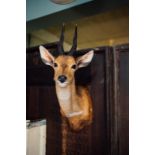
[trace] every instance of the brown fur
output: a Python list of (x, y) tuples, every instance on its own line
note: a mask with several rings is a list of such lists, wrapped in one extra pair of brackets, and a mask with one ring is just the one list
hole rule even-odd
[[(92, 122), (92, 102), (87, 88), (78, 86), (75, 85), (74, 72), (74, 70), (70, 67), (76, 63), (76, 61), (73, 57), (69, 56), (60, 56), (54, 60), (56, 64), (57, 62), (58, 66), (55, 70), (55, 72), (54, 79), (57, 80), (58, 76), (63, 74), (63, 75), (67, 76), (68, 82), (69, 82), (66, 87), (63, 88), (59, 86), (60, 85), (56, 83), (56, 91), (59, 102), (61, 109), (62, 110), (60, 110), (63, 117), (67, 118), (68, 121), (70, 126), (73, 130), (79, 130), (81, 129)], [(59, 97), (60, 92), (61, 93), (64, 93), (65, 91), (70, 92), (70, 97), (65, 101)], [(69, 117), (66, 115), (70, 112), (78, 112), (79, 110), (84, 112), (82, 114), (70, 117)], [(65, 102), (69, 102), (67, 104), (67, 106)]]
[[(67, 87), (70, 87), (71, 93), (71, 99), (70, 97), (71, 102), (70, 109), (71, 107), (74, 111), (78, 111), (78, 107), (77, 110), (75, 104), (76, 105), (81, 108), (79, 109), (83, 111), (83, 114), (75, 116), (68, 118), (67, 116), (67, 112), (63, 110), (62, 106), (60, 111), (63, 117), (67, 118), (68, 122), (72, 129), (76, 130), (80, 130), (81, 129), (85, 126), (91, 123), (92, 121), (92, 102), (88, 92), (87, 88), (82, 87), (78, 87), (78, 88), (80, 92), (80, 96), (75, 90), (73, 84), (71, 84)], [(56, 86), (56, 92), (61, 91), (62, 87), (61, 89), (57, 84)], [(58, 98), (60, 106), (61, 106), (62, 103), (63, 105), (63, 101), (59, 100), (59, 98)]]
[[(54, 78), (56, 85), (56, 90), (58, 101), (59, 101), (60, 109), (62, 116), (68, 120), (70, 127), (74, 130), (79, 130), (83, 128), (92, 122), (92, 102), (87, 88), (83, 87), (76, 86), (75, 83), (74, 73), (78, 68), (85, 67), (90, 63), (93, 57), (94, 53), (93, 51), (90, 51), (84, 55), (76, 59), (72, 56), (66, 55), (60, 55), (56, 58), (48, 52), (49, 51), (42, 46), (39, 47), (41, 57), (44, 63), (53, 67), (54, 71)], [(65, 81), (63, 82), (59, 81), (59, 76), (63, 76), (62, 75), (66, 77)]]

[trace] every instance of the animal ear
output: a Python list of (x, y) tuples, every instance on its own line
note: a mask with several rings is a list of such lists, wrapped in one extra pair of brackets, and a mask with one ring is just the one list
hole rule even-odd
[(78, 68), (84, 67), (88, 66), (90, 62), (91, 62), (94, 55), (94, 51), (92, 50), (90, 51), (84, 55), (80, 57), (78, 57), (76, 61)]
[(47, 65), (53, 66), (54, 60), (55, 59), (53, 55), (51, 54), (50, 53), (47, 49), (42, 46), (40, 46), (39, 49), (41, 58), (43, 62)]

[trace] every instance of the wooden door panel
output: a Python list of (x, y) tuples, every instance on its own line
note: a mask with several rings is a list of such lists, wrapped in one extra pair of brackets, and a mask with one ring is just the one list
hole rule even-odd
[[(91, 155), (127, 155), (129, 150), (128, 149), (128, 90), (128, 49), (124, 51), (119, 47), (115, 48), (109, 47), (102, 47), (100, 48), (96, 48), (94, 57), (92, 62), (90, 66), (84, 69), (79, 70), (76, 74), (76, 85), (85, 85), (89, 87), (89, 91), (91, 95), (93, 102), (93, 107), (94, 115), (92, 124), (81, 131), (77, 133), (69, 129), (67, 124), (61, 119), (60, 110), (55, 91), (55, 87), (52, 79), (53, 77), (53, 72), (51, 68), (43, 65), (40, 59), (36, 49), (31, 50), (27, 53), (32, 56), (28, 56), (27, 64), (27, 119), (39, 119), (44, 118), (47, 120), (47, 124), (46, 155), (61, 155), (63, 148), (62, 150), (63, 139), (65, 135), (67, 138), (66, 144), (67, 155), (77, 155), (75, 154), (84, 155), (88, 154)], [(91, 50), (89, 49), (79, 51), (78, 55), (81, 55), (83, 52)], [(33, 59), (33, 50), (34, 50), (35, 56), (35, 61), (31, 60)], [(122, 138), (122, 134), (124, 135)], [(47, 47), (51, 48), (50, 46)]]

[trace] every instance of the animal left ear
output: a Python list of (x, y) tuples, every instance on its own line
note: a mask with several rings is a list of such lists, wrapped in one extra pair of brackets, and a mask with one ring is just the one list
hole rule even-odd
[(90, 62), (91, 62), (94, 55), (94, 51), (92, 50), (90, 51), (84, 55), (80, 57), (78, 57), (76, 61), (78, 68), (84, 67), (88, 66)]
[(43, 62), (47, 65), (49, 65), (53, 67), (53, 63), (55, 59), (53, 55), (51, 54), (50, 53), (45, 47), (41, 46), (39, 47), (40, 55), (40, 56)]

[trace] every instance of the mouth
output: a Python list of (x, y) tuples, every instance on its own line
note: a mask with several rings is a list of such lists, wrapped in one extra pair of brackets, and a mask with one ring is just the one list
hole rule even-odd
[(56, 83), (61, 87), (65, 87), (69, 84), (68, 83), (67, 81), (62, 83), (61, 82), (57, 80)]

